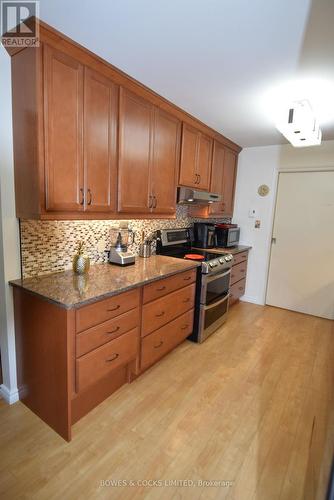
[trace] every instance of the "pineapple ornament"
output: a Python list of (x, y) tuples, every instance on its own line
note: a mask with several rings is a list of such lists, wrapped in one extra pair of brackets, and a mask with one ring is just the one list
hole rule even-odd
[(80, 241), (78, 245), (78, 249), (77, 254), (74, 255), (73, 260), (73, 271), (78, 274), (83, 274), (87, 272), (88, 272), (90, 265), (90, 260), (88, 256), (83, 254), (84, 245), (84, 241)]

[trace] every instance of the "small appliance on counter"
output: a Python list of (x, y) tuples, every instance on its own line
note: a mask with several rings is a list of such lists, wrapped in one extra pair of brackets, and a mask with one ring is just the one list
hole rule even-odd
[(205, 249), (208, 248), (214, 248), (216, 245), (215, 229), (215, 225), (211, 223), (202, 223), (194, 222), (194, 246)]
[(225, 252), (217, 253), (213, 253), (208, 250), (200, 250), (193, 247), (194, 240), (192, 228), (182, 228), (178, 229), (162, 229), (157, 232), (157, 254), (183, 259), (193, 260), (201, 263), (201, 267), (198, 268), (197, 277), (193, 332), (188, 338), (195, 342), (201, 343), (210, 335), (214, 332), (226, 321), (228, 313), (229, 303), (230, 274), (233, 263), (233, 255)]
[(111, 228), (110, 233), (111, 243), (111, 247), (109, 253), (109, 263), (124, 266), (130, 265), (135, 263), (135, 254), (128, 249), (129, 245), (133, 244), (134, 240), (134, 232), (125, 225), (120, 224), (118, 227), (115, 226)]
[(236, 246), (239, 244), (240, 234), (240, 228), (235, 224), (231, 224), (224, 223), (215, 225), (216, 241), (216, 247), (226, 248)]

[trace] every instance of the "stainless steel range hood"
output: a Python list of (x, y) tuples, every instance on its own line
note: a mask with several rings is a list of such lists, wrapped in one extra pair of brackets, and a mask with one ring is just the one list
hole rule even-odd
[(216, 202), (222, 201), (222, 196), (219, 194), (202, 191), (196, 190), (189, 188), (183, 187), (179, 187), (178, 190), (177, 203), (181, 205), (207, 205)]

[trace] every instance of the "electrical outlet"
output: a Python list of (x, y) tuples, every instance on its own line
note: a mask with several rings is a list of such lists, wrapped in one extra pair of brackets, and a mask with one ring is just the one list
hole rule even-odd
[(256, 229), (259, 229), (261, 225), (261, 221), (260, 220), (256, 220), (254, 226)]

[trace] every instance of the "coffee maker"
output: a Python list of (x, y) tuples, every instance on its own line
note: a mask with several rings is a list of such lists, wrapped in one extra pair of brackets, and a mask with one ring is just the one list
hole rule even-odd
[(110, 229), (111, 247), (109, 253), (109, 263), (124, 266), (130, 265), (135, 263), (135, 254), (128, 249), (129, 245), (133, 244), (134, 240), (134, 233), (132, 229), (129, 229), (127, 225), (122, 226), (121, 224), (119, 226), (115, 226)]
[(194, 225), (194, 246), (200, 248), (206, 249), (208, 248), (212, 248), (216, 246), (216, 242), (215, 225), (211, 223), (199, 223), (195, 222)]

